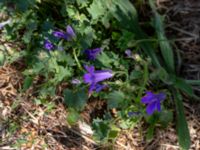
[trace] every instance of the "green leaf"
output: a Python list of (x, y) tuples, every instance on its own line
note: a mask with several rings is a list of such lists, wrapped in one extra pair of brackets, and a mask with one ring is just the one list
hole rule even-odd
[(30, 44), (32, 36), (34, 36), (31, 34), (33, 34), (32, 30), (28, 30), (30, 31), (25, 32), (22, 38), (22, 39), (26, 44)]
[(24, 74), (27, 75), (38, 75), (43, 69), (44, 71), (45, 66), (44, 63), (40, 62), (38, 62), (34, 64), (31, 69), (28, 70), (28, 69), (24, 71)]
[(175, 83), (175, 87), (176, 87), (187, 94), (192, 97), (195, 96), (195, 95), (192, 88), (189, 84), (187, 84), (185, 80), (177, 77)]
[(141, 79), (143, 76), (143, 72), (141, 71), (133, 70), (130, 74), (130, 80), (132, 80)]
[(87, 48), (91, 47), (93, 41), (95, 37), (95, 30), (90, 26), (84, 26), (82, 32), (84, 32), (83, 35), (84, 36), (79, 39), (82, 47), (83, 49), (87, 49)]
[(52, 96), (52, 97), (55, 96), (56, 91), (56, 87), (52, 86), (49, 87), (48, 83), (42, 87), (39, 91), (39, 92), (42, 98), (43, 97)]
[(153, 139), (155, 126), (153, 125), (151, 126), (147, 129), (146, 137), (148, 141), (149, 141)]
[(23, 91), (27, 90), (32, 84), (33, 80), (33, 77), (27, 76), (24, 81), (23, 86)]
[(109, 133), (108, 138), (111, 139), (115, 139), (117, 136), (119, 132), (120, 131), (115, 130), (111, 130)]
[(71, 75), (71, 70), (68, 68), (67, 67), (65, 68), (62, 66), (58, 66), (57, 69), (58, 71), (55, 76), (56, 80), (56, 82), (61, 82), (64, 78), (72, 76)]
[(138, 19), (137, 12), (135, 8), (129, 0), (113, 0), (107, 1), (109, 0), (104, 0), (104, 2), (112, 14), (119, 22), (124, 28), (132, 31), (136, 31), (138, 26)]
[(27, 1), (21, 0), (16, 0), (16, 3), (15, 1), (18, 10), (20, 10), (22, 12), (27, 11), (29, 7), (34, 6), (35, 0), (25, 0)]
[(114, 125), (111, 125), (110, 129), (111, 128), (109, 132), (108, 137), (110, 139), (115, 139), (120, 131), (120, 129)]
[(90, 14), (91, 15), (93, 20), (97, 20), (105, 14), (106, 14), (106, 12), (107, 8), (104, 6), (104, 2), (101, 0), (94, 0), (93, 2), (88, 9), (87, 9)]
[(124, 101), (125, 97), (124, 93), (123, 93), (120, 91), (114, 91), (108, 95), (108, 108), (118, 108), (120, 104)]
[(179, 144), (182, 150), (188, 150), (190, 147), (190, 136), (188, 127), (184, 112), (183, 102), (182, 101), (182, 97), (180, 93), (178, 91), (174, 90), (173, 92), (176, 108), (176, 115), (177, 123), (176, 125), (178, 134), (178, 138)]
[(55, 104), (53, 103), (47, 103), (46, 105), (46, 109), (44, 109), (48, 112), (51, 112), (55, 106)]
[(173, 118), (173, 113), (170, 111), (164, 110), (160, 112), (159, 115), (159, 121), (162, 125), (163, 127), (167, 127), (170, 122), (172, 122)]
[(160, 68), (159, 68), (155, 70), (150, 74), (150, 78), (153, 80), (160, 80), (166, 84), (169, 85), (173, 85), (176, 81), (176, 76), (174, 74), (170, 74), (162, 67)]
[(141, 87), (138, 93), (138, 95), (136, 99), (135, 98), (135, 102), (140, 102), (140, 100), (142, 96), (142, 94), (144, 91), (148, 82), (149, 73), (148, 70), (148, 64), (146, 63), (144, 63), (143, 79), (142, 82), (143, 82)]
[(5, 59), (5, 55), (3, 51), (0, 51), (0, 66), (4, 64)]
[(174, 58), (173, 51), (165, 35), (164, 28), (164, 26), (161, 16), (157, 13), (156, 8), (154, 4), (154, 1), (150, 0), (149, 1), (151, 8), (153, 11), (155, 19), (154, 25), (158, 38), (160, 45), (161, 52), (168, 70), (169, 71), (173, 73), (175, 73)]
[(86, 7), (88, 5), (89, 1), (87, 0), (76, 0), (77, 4), (81, 6), (82, 7)]
[(99, 119), (94, 119), (92, 125), (94, 132), (95, 130), (94, 136), (96, 139), (102, 141), (102, 140), (106, 140), (108, 136), (110, 128), (107, 122)]
[(83, 109), (87, 102), (87, 98), (88, 99), (86, 90), (83, 88), (81, 89), (76, 90), (78, 91), (73, 92), (73, 91), (68, 89), (64, 90), (64, 96), (65, 104), (69, 107), (74, 108), (76, 110), (81, 111)]
[(200, 80), (185, 80), (186, 83), (192, 85), (200, 85)]
[(120, 34), (120, 36), (117, 40), (116, 38), (117, 42), (117, 47), (119, 47), (121, 49), (127, 49), (127, 45), (128, 47), (132, 47), (131, 44), (135, 42), (132, 41), (136, 41), (134, 39), (134, 34), (133, 33), (126, 30), (123, 30), (122, 33), (118, 33)]
[(107, 67), (111, 67), (111, 63), (113, 62), (113, 59), (106, 54), (108, 53), (102, 52), (101, 55), (98, 56), (97, 60), (99, 60), (103, 65)]
[(69, 109), (69, 112), (67, 116), (67, 122), (71, 125), (77, 124), (76, 123), (80, 118), (80, 114), (76, 111), (72, 109)]
[(62, 55), (64, 56), (66, 60), (68, 65), (71, 66), (75, 66), (75, 62), (71, 55), (67, 54), (69, 55), (64, 55), (66, 56)]

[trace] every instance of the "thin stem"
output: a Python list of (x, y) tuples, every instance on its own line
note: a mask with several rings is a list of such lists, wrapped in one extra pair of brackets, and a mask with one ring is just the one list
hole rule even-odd
[(121, 71), (118, 71), (114, 72), (115, 74), (124, 75), (126, 76), (126, 82), (128, 82), (129, 76), (127, 72)]
[(148, 81), (148, 65), (145, 61), (144, 66), (144, 74), (143, 79), (144, 81), (141, 88), (140, 89), (138, 93), (138, 95), (136, 99), (137, 102), (139, 102), (143, 92), (145, 89), (146, 85)]
[(80, 70), (84, 70), (83, 69), (77, 57), (76, 51), (77, 50), (73, 49), (73, 53), (75, 61), (76, 61), (77, 65)]

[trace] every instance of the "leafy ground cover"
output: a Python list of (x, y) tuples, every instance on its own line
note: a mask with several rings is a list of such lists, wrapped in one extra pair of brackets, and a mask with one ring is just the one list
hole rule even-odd
[[(73, 0), (61, 0), (56, 3), (50, 0), (33, 0), (23, 1), (19, 0), (1, 2), (1, 44), (0, 62), (3, 66), (0, 71), (2, 79), (1, 87), (2, 91), (0, 96), (2, 112), (1, 135), (1, 145), (25, 149), (101, 149), (131, 149), (138, 148), (154, 149), (159, 147), (159, 139), (154, 136), (175, 137), (172, 143), (172, 148), (178, 148), (178, 142), (181, 149), (190, 149), (190, 139), (188, 127), (184, 113), (182, 94), (187, 95), (189, 99), (198, 99), (198, 93), (194, 93), (190, 84), (199, 85), (199, 79), (183, 75), (180, 68), (187, 63), (180, 63), (180, 53), (172, 48), (177, 41), (175, 37), (167, 39), (165, 33), (164, 17), (159, 14), (154, 1), (137, 1), (133, 2), (126, 0)], [(178, 139), (174, 130), (169, 135), (163, 133), (163, 129), (171, 129), (170, 123), (176, 123)], [(184, 104), (187, 106), (186, 112), (196, 111), (196, 106)], [(199, 120), (193, 117), (189, 123), (189, 127), (194, 127), (193, 132), (199, 130), (190, 123)], [(195, 133), (192, 137), (192, 142), (197, 141), (199, 135)], [(198, 143), (192, 145), (197, 149)], [(183, 72), (188, 72), (187, 67)]]

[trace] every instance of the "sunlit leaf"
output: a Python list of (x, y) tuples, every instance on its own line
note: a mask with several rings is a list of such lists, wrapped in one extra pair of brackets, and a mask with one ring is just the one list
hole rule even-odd
[(72, 109), (69, 109), (69, 111), (67, 115), (67, 122), (71, 125), (72, 125), (76, 124), (79, 119), (80, 119), (80, 116), (79, 112), (76, 111)]

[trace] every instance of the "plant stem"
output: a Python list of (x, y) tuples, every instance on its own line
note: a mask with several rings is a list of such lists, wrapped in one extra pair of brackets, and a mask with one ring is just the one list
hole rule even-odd
[(136, 99), (137, 102), (139, 102), (143, 92), (145, 89), (146, 85), (148, 81), (148, 65), (145, 61), (144, 64), (144, 74), (143, 79), (144, 81), (141, 88), (140, 89), (138, 93), (138, 95)]
[(76, 51), (77, 50), (73, 49), (73, 53), (75, 61), (76, 61), (77, 65), (80, 70), (84, 70), (83, 69), (77, 57)]
[(129, 76), (127, 72), (121, 71), (118, 71), (114, 72), (114, 74), (125, 75), (126, 77), (126, 82), (128, 82)]

